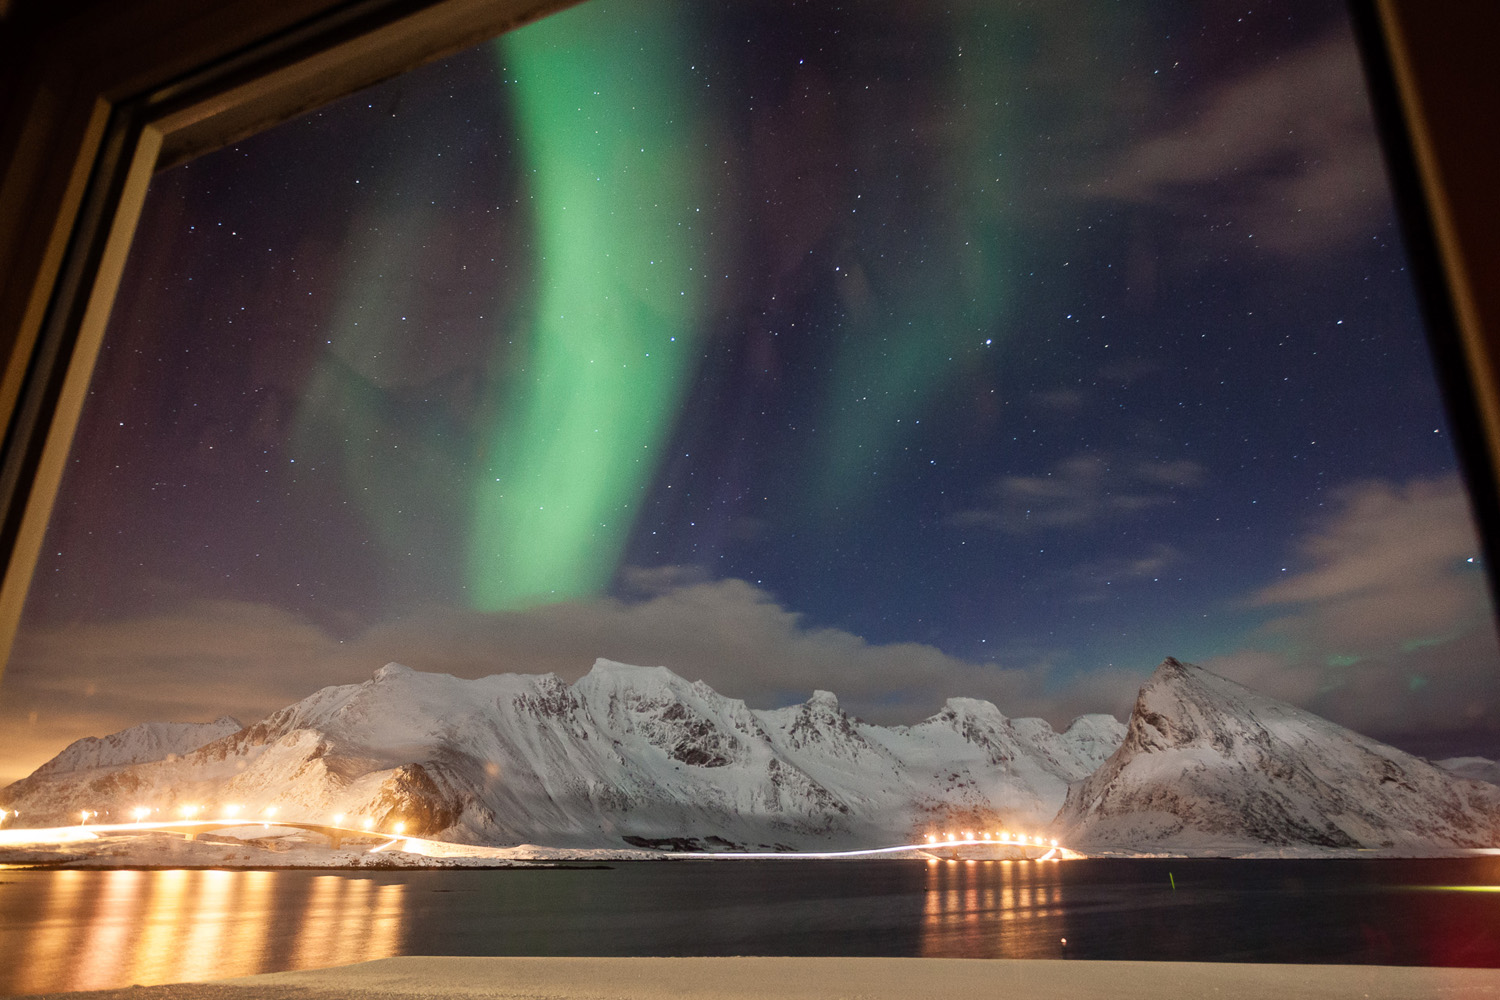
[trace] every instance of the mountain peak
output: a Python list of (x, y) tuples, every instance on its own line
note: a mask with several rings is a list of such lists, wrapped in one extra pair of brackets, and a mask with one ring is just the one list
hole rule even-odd
[(819, 689), (814, 691), (808, 701), (807, 705), (820, 707), (832, 711), (839, 710), (839, 703), (835, 693), (825, 690)]
[(628, 664), (601, 657), (596, 659), (588, 673), (600, 677), (610, 676), (617, 677), (641, 676), (681, 678), (665, 666), (645, 666)]
[(1056, 824), (1071, 846), (1201, 851), (1291, 845), (1343, 848), (1420, 848), (1489, 846), (1500, 832), (1500, 796), (1494, 788), (1452, 778), (1424, 761), (1198, 667), (1167, 658), (1141, 689), (1119, 749), (1091, 776), (1071, 789)]
[(389, 662), (375, 671), (372, 678), (376, 683), (397, 679), (415, 674), (413, 669), (396, 662)]

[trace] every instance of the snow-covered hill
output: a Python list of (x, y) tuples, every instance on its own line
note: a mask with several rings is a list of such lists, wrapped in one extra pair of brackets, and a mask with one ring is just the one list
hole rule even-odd
[(207, 723), (144, 723), (101, 738), (87, 737), (77, 740), (52, 759), (37, 769), (36, 774), (52, 775), (98, 768), (106, 768), (160, 760), (189, 753), (208, 743), (242, 729), (242, 723), (226, 715)]
[(1041, 828), (1061, 806), (1068, 784), (1092, 772), (1124, 736), (1124, 726), (1111, 716), (1083, 716), (1061, 734), (1039, 719), (1007, 719), (989, 702), (955, 698), (930, 719), (911, 727), (881, 728), (847, 716), (831, 693), (819, 691), (803, 705), (761, 712), (661, 668), (640, 668), (601, 660), (571, 687), (553, 675), (499, 675), (469, 681), (388, 664), (364, 684), (326, 688), (262, 721), (171, 759), (89, 771), (48, 765), (0, 793), (0, 801), (35, 825), (76, 815), (81, 808), (118, 815), (140, 805), (169, 812), (185, 805), (236, 805), (253, 814), (274, 805), (280, 816), (372, 818), (384, 826), (404, 820), (408, 831), (467, 843), (606, 847), (686, 840), (759, 846), (875, 846), (962, 824), (1008, 829)]
[(1500, 762), (1480, 756), (1465, 756), (1438, 760), (1433, 763), (1448, 772), (1463, 778), (1500, 785)]
[(1081, 850), (1117, 849), (1195, 853), (1268, 847), (1383, 848), (1418, 852), (1444, 847), (1493, 847), (1500, 843), (1500, 788), (1459, 778), (1422, 760), (1188, 664), (1168, 658), (1139, 692), (1122, 745), (1094, 774), (1071, 789), (1053, 828), (1069, 847)]

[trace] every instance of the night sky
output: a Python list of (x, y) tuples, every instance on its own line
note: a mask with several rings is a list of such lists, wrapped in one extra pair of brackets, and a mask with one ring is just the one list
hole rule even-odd
[(821, 686), (872, 722), (915, 722), (955, 694), (991, 698), (1009, 715), (1127, 712), (1136, 687), (1165, 655), (1188, 659), (1402, 746), (1436, 755), (1500, 750), (1493, 614), (1342, 4), (1317, 2), (1156, 4), (1146, 13), (1113, 3), (709, 4), (595, 1), (158, 176), (153, 185), (0, 702), (8, 742), (0, 778), (19, 776), (73, 739), (152, 719), (256, 718), (327, 684), (362, 680), (387, 660), (470, 676), (509, 670), (580, 676), (597, 656), (668, 667), (760, 708), (802, 699)]

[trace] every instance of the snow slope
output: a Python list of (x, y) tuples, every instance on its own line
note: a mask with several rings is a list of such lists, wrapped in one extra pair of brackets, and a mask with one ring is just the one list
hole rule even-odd
[(1479, 756), (1466, 756), (1438, 760), (1433, 763), (1440, 768), (1459, 777), (1491, 784), (1500, 785), (1500, 762)]
[(1275, 846), (1389, 849), (1418, 852), (1446, 847), (1491, 847), (1500, 842), (1500, 788), (1456, 777), (1423, 760), (1193, 666), (1167, 658), (1139, 692), (1122, 745), (1094, 774), (1071, 789), (1054, 825), (1055, 834), (1071, 848), (1199, 853)]
[(208, 723), (147, 723), (135, 726), (102, 738), (88, 737), (75, 741), (55, 757), (37, 769), (36, 774), (57, 774), (99, 768), (106, 768), (165, 759), (170, 756), (187, 754), (210, 742), (242, 729), (241, 723), (227, 715)]
[(601, 660), (571, 687), (554, 675), (501, 675), (469, 680), (388, 664), (364, 684), (329, 687), (252, 725), (174, 759), (92, 771), (44, 769), (0, 792), (0, 802), (21, 810), (31, 824), (62, 820), (85, 808), (112, 815), (142, 806), (170, 811), (182, 805), (237, 805), (252, 814), (274, 805), (282, 817), (373, 819), (383, 825), (404, 821), (408, 832), (474, 844), (545, 844), (560, 847), (614, 847), (690, 841), (751, 846), (830, 847), (878, 846), (963, 824), (999, 828), (1039, 828), (1054, 815), (1071, 783), (1093, 771), (1124, 735), (1124, 727), (1111, 716), (1083, 716), (1060, 734), (1038, 719), (1008, 719), (989, 702), (952, 698), (940, 713), (913, 727), (870, 726), (843, 713), (832, 693), (819, 691), (803, 705), (761, 712), (660, 667), (641, 668)]

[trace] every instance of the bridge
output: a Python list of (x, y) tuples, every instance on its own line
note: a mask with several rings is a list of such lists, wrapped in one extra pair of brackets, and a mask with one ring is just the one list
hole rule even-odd
[(925, 840), (915, 843), (877, 848), (839, 851), (715, 852), (692, 852), (674, 853), (672, 857), (726, 859), (849, 859), (911, 854), (944, 860), (1016, 859), (1033, 860), (1060, 860), (1073, 854), (1053, 839), (1005, 832), (993, 834), (966, 832), (962, 834), (928, 835)]
[[(376, 841), (368, 853), (394, 850), (431, 857), (456, 856), (506, 858), (505, 849), (453, 844), (405, 835), (402, 822), (380, 830), (368, 819), (356, 827), (341, 824), (342, 815), (329, 822), (278, 818), (266, 812), (258, 816), (227, 815), (213, 818), (147, 819), (142, 808), (135, 822), (90, 823), (87, 816), (78, 824), (64, 827), (0, 829), (0, 847), (77, 843), (98, 839), (101, 835), (151, 833), (182, 834), (189, 842), (207, 833), (225, 830), (299, 830), (327, 837), (332, 848), (337, 850), (347, 840)], [(1017, 860), (1056, 860), (1080, 856), (1059, 845), (1058, 840), (1004, 831), (994, 833), (966, 831), (961, 833), (929, 834), (920, 842), (885, 847), (835, 851), (733, 851), (662, 852), (663, 858), (731, 860), (766, 859), (852, 859), (907, 855), (944, 860), (1012, 859)]]

